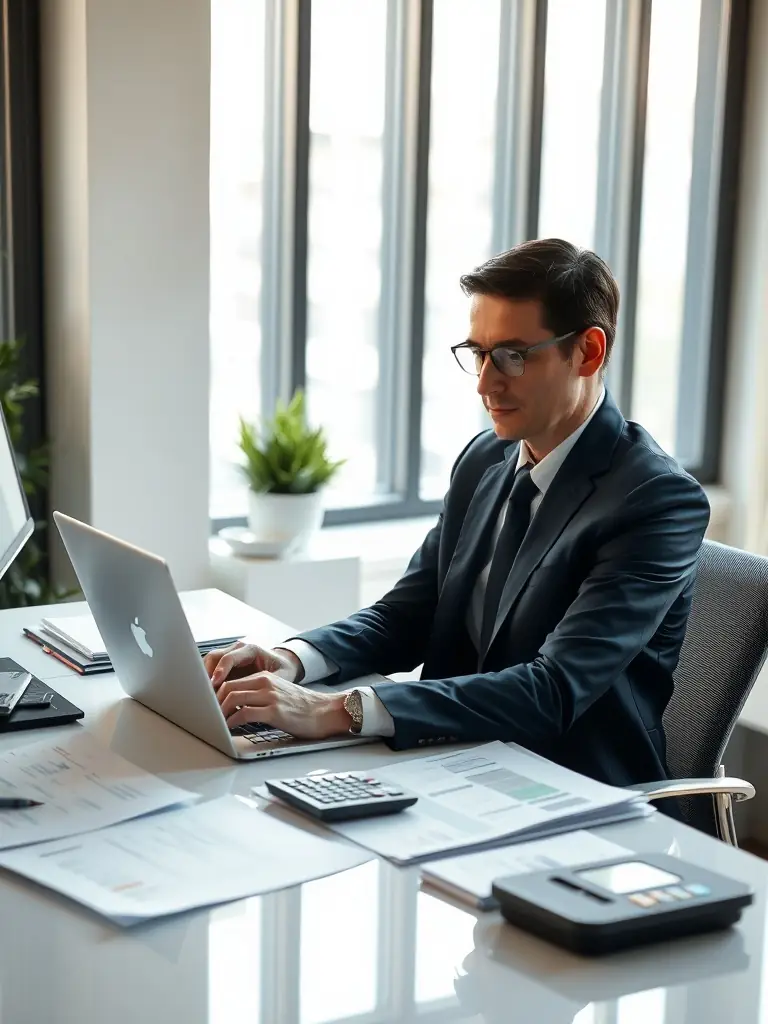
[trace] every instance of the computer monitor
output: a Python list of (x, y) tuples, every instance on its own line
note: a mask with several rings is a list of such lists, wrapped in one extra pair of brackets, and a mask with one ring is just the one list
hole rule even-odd
[(0, 579), (5, 573), (34, 531), (34, 521), (31, 516), (5, 418), (0, 408), (2, 427), (0, 434)]

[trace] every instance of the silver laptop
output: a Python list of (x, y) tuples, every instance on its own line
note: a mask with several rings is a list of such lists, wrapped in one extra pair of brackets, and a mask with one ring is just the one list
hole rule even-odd
[(299, 753), (370, 742), (370, 737), (341, 736), (325, 740), (301, 740), (265, 725), (245, 726), (229, 731), (201, 658), (168, 567), (163, 559), (56, 511), (53, 515), (120, 684), (127, 694), (170, 721), (233, 758), (249, 759)]

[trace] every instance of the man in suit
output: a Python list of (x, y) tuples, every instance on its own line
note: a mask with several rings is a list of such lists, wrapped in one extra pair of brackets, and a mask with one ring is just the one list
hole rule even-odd
[[(448, 741), (513, 741), (577, 771), (618, 786), (667, 777), (662, 714), (670, 697), (689, 610), (699, 550), (710, 512), (702, 488), (637, 424), (625, 421), (603, 384), (603, 374), (614, 340), (619, 298), (616, 282), (600, 257), (558, 239), (529, 241), (487, 261), (460, 281), (471, 301), (469, 339), (453, 348), (458, 365), (472, 375), (494, 427), (472, 439), (456, 460), (441, 514), (395, 587), (372, 606), (269, 651), (250, 644), (208, 655), (207, 668), (230, 726), (261, 720), (299, 736), (322, 737), (350, 730), (383, 737), (395, 749)], [(409, 671), (424, 663), (420, 681), (379, 683), (343, 694), (319, 694), (294, 684), (321, 680), (342, 684), (366, 674)]]

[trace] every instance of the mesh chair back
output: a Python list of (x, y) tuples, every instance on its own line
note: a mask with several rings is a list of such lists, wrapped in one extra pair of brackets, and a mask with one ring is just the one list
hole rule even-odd
[[(689, 619), (678, 666), (674, 675), (674, 691), (664, 715), (668, 763), (672, 778), (715, 777), (725, 748), (739, 715), (765, 660), (768, 649), (768, 559), (705, 539), (701, 552)], [(716, 835), (712, 799), (699, 797), (679, 802), (687, 824)]]

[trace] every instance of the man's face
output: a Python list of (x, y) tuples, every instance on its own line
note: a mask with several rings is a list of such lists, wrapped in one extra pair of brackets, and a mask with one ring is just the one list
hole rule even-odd
[[(582, 394), (585, 379), (577, 373), (581, 355), (576, 349), (573, 362), (565, 358), (558, 344), (539, 350), (526, 359), (523, 376), (511, 377), (502, 374), (486, 355), (478, 381), (477, 389), (490, 416), (497, 436), (505, 441), (524, 440), (534, 442), (557, 430), (558, 424), (572, 414)], [(502, 342), (514, 341), (521, 349), (553, 337), (555, 333), (542, 325), (542, 306), (538, 300), (512, 300), (495, 296), (474, 295), (471, 303), (469, 340), (487, 350)]]

